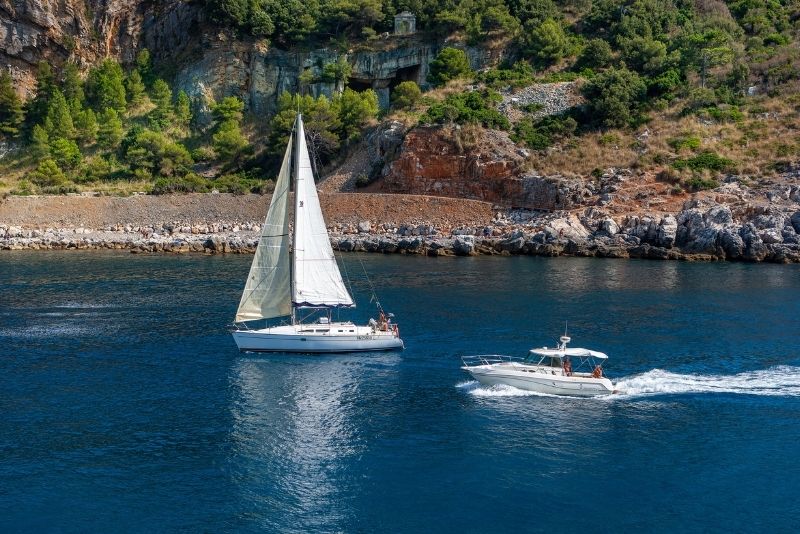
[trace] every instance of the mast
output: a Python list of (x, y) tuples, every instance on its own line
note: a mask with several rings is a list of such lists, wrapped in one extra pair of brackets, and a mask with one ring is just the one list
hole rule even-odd
[[(295, 205), (298, 192), (298, 181), (300, 162), (299, 136), (300, 132), (299, 123), (300, 125), (301, 115), (298, 108), (294, 129), (295, 140), (294, 144), (293, 165), (292, 180), (295, 196)], [(296, 255), (298, 220), (298, 210), (296, 204), (295, 206), (293, 217), (292, 246), (292, 254), (291, 252), (292, 265), (290, 273), (290, 291), (294, 292), (294, 287), (296, 263), (295, 259)], [(293, 302), (291, 305), (291, 323), (294, 325), (296, 321), (296, 307)]]

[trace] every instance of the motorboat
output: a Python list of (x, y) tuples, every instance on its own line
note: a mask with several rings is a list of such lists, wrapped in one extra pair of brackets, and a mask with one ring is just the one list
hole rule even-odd
[(481, 384), (486, 386), (505, 385), (524, 390), (554, 395), (578, 396), (583, 397), (605, 395), (615, 392), (612, 382), (604, 375), (602, 366), (609, 357), (604, 353), (583, 348), (567, 348), (571, 340), (567, 335), (560, 337), (557, 347), (551, 348), (546, 347), (531, 349), (525, 357), (517, 357), (498, 355), (485, 355), (467, 356), (462, 358), (462, 368)]
[[(294, 136), (289, 138), (279, 174), (251, 267), (236, 314), (232, 334), (240, 351), (271, 352), (321, 353), (394, 350), (404, 348), (397, 324), (392, 322), (393, 314), (384, 311), (373, 291), (372, 301), (376, 302), (380, 317), (360, 326), (348, 321), (333, 321), (332, 312), (356, 307), (353, 299), (344, 282), (331, 246), (314, 181), (302, 118), (298, 112), (294, 127)], [(283, 318), (282, 324), (255, 325), (257, 321), (274, 321)], [(293, 206), (289, 200), (292, 181), (295, 193)], [(293, 207), (293, 228), (289, 223)]]

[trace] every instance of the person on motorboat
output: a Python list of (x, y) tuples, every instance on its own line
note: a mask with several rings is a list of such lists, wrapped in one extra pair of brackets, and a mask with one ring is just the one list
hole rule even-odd
[(568, 356), (564, 358), (563, 368), (564, 374), (567, 376), (572, 376), (572, 367), (571, 362)]
[(595, 378), (602, 378), (603, 376), (602, 368), (600, 365), (596, 365), (592, 373), (592, 377)]

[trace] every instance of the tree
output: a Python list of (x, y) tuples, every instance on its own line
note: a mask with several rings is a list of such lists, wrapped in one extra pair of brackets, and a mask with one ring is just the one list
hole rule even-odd
[(606, 127), (622, 127), (633, 123), (638, 117), (640, 108), (646, 95), (646, 85), (639, 75), (624, 68), (616, 69), (612, 68), (600, 74), (588, 82), (582, 91), (587, 99), (590, 112), (594, 121)]
[(357, 92), (347, 87), (342, 94), (334, 96), (332, 106), (341, 121), (341, 131), (340, 138), (346, 141), (351, 141), (358, 138), (361, 130), (367, 121), (376, 117), (379, 111), (379, 107), (377, 94), (371, 89), (361, 92)]
[(243, 117), (244, 103), (240, 98), (234, 96), (224, 97), (221, 102), (212, 104), (211, 108), (214, 119), (218, 123), (229, 121), (241, 122)]
[(397, 85), (391, 94), (391, 98), (392, 106), (398, 109), (408, 109), (413, 107), (418, 102), (421, 97), (421, 91), (418, 85), (413, 81), (404, 81)]
[(212, 105), (211, 109), (216, 122), (216, 131), (212, 138), (213, 146), (218, 158), (225, 163), (235, 162), (242, 153), (249, 145), (241, 130), (240, 124), (243, 118), (244, 102), (240, 99), (233, 96), (225, 97), (221, 102)]
[(114, 149), (118, 147), (123, 137), (123, 125), (118, 113), (114, 108), (107, 108), (100, 113), (99, 120), (98, 138), (97, 141), (99, 146), (105, 149)]
[(0, 75), (0, 139), (10, 139), (18, 137), (20, 128), (24, 121), (24, 112), (22, 102), (13, 87), (10, 74), (4, 69)]
[(142, 81), (145, 85), (147, 87), (151, 86), (154, 80), (154, 76), (152, 72), (152, 67), (151, 56), (149, 50), (144, 48), (138, 52), (135, 61), (136, 69), (141, 77)]
[(138, 70), (133, 70), (131, 72), (126, 80), (126, 84), (128, 99), (131, 107), (139, 107), (144, 101), (146, 88), (141, 75)]
[(234, 162), (239, 156), (249, 145), (247, 140), (242, 133), (239, 124), (234, 121), (225, 121), (218, 126), (216, 133), (212, 136), (213, 146), (218, 158), (223, 162)]
[(272, 154), (279, 157), (283, 155), (287, 142), (296, 118), (296, 114), (299, 109), (303, 116), (307, 142), (314, 170), (318, 174), (319, 166), (328, 161), (330, 157), (339, 147), (340, 143), (339, 138), (340, 120), (330, 101), (323, 95), (316, 99), (310, 95), (291, 95), (285, 91), (278, 97), (278, 109), (270, 124), (271, 130), (269, 141), (269, 149)]
[(539, 60), (545, 63), (554, 63), (568, 55), (570, 51), (570, 42), (561, 24), (552, 19), (546, 20), (531, 33), (529, 39), (529, 48), (532, 54)]
[(66, 177), (53, 159), (46, 159), (39, 164), (36, 170), (29, 173), (27, 177), (33, 183), (41, 187), (57, 186), (66, 182)]
[(428, 76), (428, 81), (435, 85), (442, 85), (451, 80), (469, 75), (471, 71), (466, 53), (462, 50), (449, 47), (445, 47), (430, 64), (430, 72)]
[(340, 56), (336, 62), (326, 64), (323, 68), (322, 75), (322, 81), (329, 82), (339, 82), (346, 81), (351, 74), (352, 68), (349, 63), (345, 60), (344, 56)]
[(190, 99), (185, 91), (182, 90), (178, 93), (175, 104), (174, 113), (177, 123), (184, 127), (188, 127), (192, 119), (192, 115)]
[(167, 127), (173, 118), (172, 97), (172, 92), (168, 84), (163, 79), (157, 79), (153, 84), (151, 94), (151, 101), (155, 104), (155, 108), (150, 113), (150, 117), (151, 123), (155, 129), (163, 129)]
[(58, 163), (59, 167), (67, 169), (74, 169), (80, 164), (82, 157), (80, 150), (76, 143), (72, 140), (59, 137), (51, 141), (50, 146), (50, 153), (53, 159)]
[(148, 130), (142, 130), (136, 134), (131, 144), (126, 151), (126, 158), (134, 170), (142, 169), (148, 174), (156, 172), (164, 176), (183, 176), (189, 172), (193, 161), (188, 151), (183, 145), (169, 140), (161, 133)]
[(124, 75), (121, 67), (118, 62), (112, 59), (106, 59), (97, 67), (91, 70), (87, 82), (87, 89), (89, 94), (89, 98), (95, 109), (99, 109), (112, 108), (121, 113), (127, 108), (126, 93), (123, 81)]
[(43, 125), (35, 124), (32, 130), (30, 151), (34, 161), (39, 161), (49, 157), (50, 152), (49, 141), (49, 137)]
[(60, 138), (68, 139), (74, 137), (75, 130), (70, 110), (66, 100), (62, 92), (58, 89), (54, 89), (51, 97), (46, 116), (45, 125), (48, 135), (51, 139)]
[(657, 75), (663, 70), (667, 61), (667, 49), (665, 44), (650, 38), (635, 37), (630, 39), (621, 39), (620, 43), (623, 58), (628, 66), (640, 73), (650, 75)]
[(29, 123), (36, 124), (41, 123), (47, 115), (51, 94), (56, 87), (54, 77), (50, 65), (45, 61), (40, 61), (37, 67), (36, 86), (35, 95), (33, 99), (29, 104), (27, 115)]
[(274, 32), (275, 26), (270, 15), (265, 11), (261, 1), (259, 0), (250, 0), (250, 7), (249, 22), (251, 29), (251, 33), (255, 36), (269, 36)]
[(613, 52), (608, 42), (602, 39), (592, 39), (588, 41), (578, 57), (575, 66), (580, 69), (585, 68), (595, 69), (604, 68), (610, 66), (614, 59)]
[(95, 142), (98, 132), (98, 125), (96, 116), (93, 110), (89, 109), (85, 109), (78, 112), (75, 117), (74, 122), (77, 137), (83, 145), (89, 145)]
[(62, 73), (63, 85), (62, 83), (64, 97), (69, 105), (71, 111), (75, 114), (79, 112), (83, 107), (85, 98), (82, 80), (77, 65), (70, 62), (65, 65)]

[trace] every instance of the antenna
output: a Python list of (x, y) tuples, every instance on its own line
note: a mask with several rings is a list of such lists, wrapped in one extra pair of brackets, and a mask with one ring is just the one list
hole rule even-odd
[(560, 343), (559, 348), (563, 350), (567, 349), (566, 348), (566, 346), (571, 340), (571, 338), (567, 335), (568, 333), (568, 323), (569, 322), (565, 321), (565, 330), (564, 335), (560, 337)]

